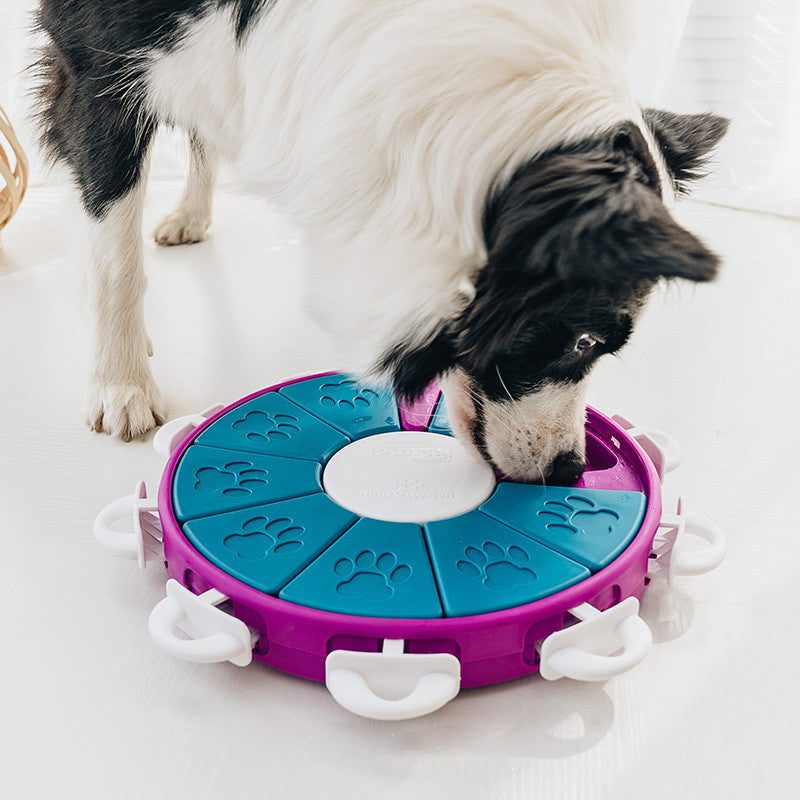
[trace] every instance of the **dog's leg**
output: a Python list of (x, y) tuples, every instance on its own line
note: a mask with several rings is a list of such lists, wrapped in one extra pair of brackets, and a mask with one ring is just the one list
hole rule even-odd
[(155, 229), (154, 234), (155, 241), (161, 245), (176, 245), (203, 241), (211, 220), (212, 199), (217, 170), (217, 158), (213, 150), (201, 141), (196, 134), (190, 134), (190, 165), (188, 178), (183, 194), (173, 211), (164, 218)]
[[(39, 98), (43, 141), (53, 158), (68, 164), (86, 214), (89, 243), (89, 299), (92, 315), (93, 360), (85, 415), (91, 427), (128, 440), (141, 435), (165, 418), (165, 407), (152, 374), (148, 358), (152, 348), (145, 328), (143, 302), (146, 281), (143, 269), (142, 214), (149, 149), (158, 121), (146, 106), (140, 61), (103, 50), (77, 46), (66, 53), (54, 41), (44, 50)], [(52, 18), (48, 21), (61, 31)]]
[(165, 407), (147, 360), (153, 349), (145, 328), (143, 303), (146, 284), (142, 253), (142, 206), (144, 201), (146, 157), (138, 181), (123, 196), (111, 203), (101, 217), (91, 218), (89, 224), (92, 268), (90, 279), (90, 299), (94, 316), (94, 356), (87, 402), (87, 421), (94, 431), (104, 431), (129, 442), (165, 420)]

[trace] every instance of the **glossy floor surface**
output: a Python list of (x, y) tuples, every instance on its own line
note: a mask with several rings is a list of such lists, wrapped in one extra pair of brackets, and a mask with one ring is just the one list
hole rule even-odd
[[(729, 557), (713, 574), (649, 588), (641, 613), (655, 634), (653, 652), (634, 671), (601, 685), (527, 678), (488, 689), (469, 690), (433, 716), (395, 724), (363, 720), (340, 710), (323, 687), (254, 664), (247, 666), (186, 664), (158, 651), (147, 633), (147, 613), (164, 595), (164, 573), (101, 553), (91, 534), (93, 517), (109, 500), (130, 493), (140, 477), (154, 490), (162, 466), (149, 441), (127, 444), (88, 432), (81, 411), (89, 351), (72, 205), (58, 188), (34, 188), (7, 231), (0, 257), (0, 718), (0, 797), (17, 798), (304, 798), (544, 798), (554, 800), (790, 797), (800, 735), (800, 634), (797, 565), (800, 556), (798, 436), (800, 289), (800, 223), (686, 202), (677, 215), (725, 257), (725, 268), (714, 286), (668, 288), (656, 295), (624, 355), (599, 365), (589, 398), (593, 406), (668, 430), (684, 446), (684, 464), (664, 485), (668, 505), (682, 494), (689, 506), (710, 514), (729, 534)], [(337, 368), (330, 342), (303, 310), (299, 235), (259, 202), (220, 192), (211, 237), (203, 244), (165, 249), (146, 244), (148, 328), (156, 346), (153, 367), (174, 416), (235, 399), (293, 374)], [(180, 187), (165, 183), (152, 187), (146, 213), (147, 230), (168, 210)]]

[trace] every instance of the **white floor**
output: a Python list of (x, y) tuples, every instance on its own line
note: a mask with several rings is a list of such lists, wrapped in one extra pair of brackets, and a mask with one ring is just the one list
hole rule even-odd
[[(122, 443), (87, 431), (80, 412), (88, 357), (79, 270), (70, 243), (74, 222), (60, 190), (35, 188), (5, 234), (0, 270), (0, 798), (18, 799), (232, 798), (542, 798), (552, 800), (793, 797), (800, 732), (800, 590), (796, 576), (800, 550), (797, 402), (800, 388), (800, 223), (687, 203), (678, 215), (726, 257), (725, 270), (714, 286), (670, 288), (655, 298), (624, 358), (600, 365), (593, 384), (591, 403), (670, 431), (684, 446), (685, 466), (668, 478), (664, 493), (707, 512), (728, 531), (728, 559), (715, 573), (648, 590), (642, 612), (657, 639), (652, 653), (631, 673), (600, 685), (525, 679), (492, 688), (468, 691), (436, 715), (399, 724), (365, 721), (340, 710), (322, 687), (261, 666), (193, 665), (158, 652), (146, 632), (147, 614), (164, 593), (164, 576), (157, 566), (141, 574), (133, 563), (102, 554), (90, 534), (93, 517), (110, 499), (129, 493), (140, 477), (155, 489), (162, 464), (148, 442)], [(221, 193), (211, 239), (199, 246), (165, 249), (147, 243), (148, 323), (155, 346), (154, 369), (175, 415), (239, 397), (288, 375), (337, 366), (329, 343), (302, 309), (297, 269), (302, 247), (295, 232), (258, 202)], [(169, 208), (178, 186), (156, 185), (147, 210), (148, 229)]]

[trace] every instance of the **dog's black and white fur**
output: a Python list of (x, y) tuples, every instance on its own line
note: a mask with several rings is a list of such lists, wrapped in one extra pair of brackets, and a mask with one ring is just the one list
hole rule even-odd
[(143, 321), (144, 278), (140, 228), (149, 146), (161, 123), (185, 127), (192, 145), (191, 172), (183, 198), (155, 232), (158, 243), (173, 244), (202, 240), (209, 223), (216, 162), (230, 158), (247, 186), (276, 200), (306, 231), (311, 307), (340, 343), (346, 366), (360, 373), (389, 376), (400, 393), (413, 398), (436, 376), (441, 378), (455, 433), (512, 479), (573, 481), (584, 466), (584, 393), (586, 378), (598, 356), (621, 348), (650, 289), (662, 277), (705, 281), (714, 277), (718, 258), (672, 219), (667, 207), (675, 190), (698, 175), (705, 158), (726, 131), (726, 121), (714, 115), (681, 116), (638, 108), (624, 70), (635, 10), (627, 0), (302, 0), (43, 0), (39, 22), (50, 38), (42, 62), (40, 105), (44, 140), (53, 156), (69, 165), (82, 197), (91, 238), (91, 289), (97, 326), (87, 419), (94, 429), (131, 439), (164, 420), (165, 408), (147, 360), (152, 348)]

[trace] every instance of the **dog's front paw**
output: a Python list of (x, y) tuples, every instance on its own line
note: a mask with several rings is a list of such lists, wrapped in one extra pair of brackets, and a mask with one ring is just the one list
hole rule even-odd
[(154, 238), (157, 244), (165, 246), (202, 242), (206, 237), (206, 232), (211, 222), (210, 216), (202, 212), (191, 209), (179, 207), (163, 219), (156, 228), (154, 232)]
[(166, 418), (166, 407), (158, 387), (151, 377), (139, 383), (93, 383), (89, 392), (86, 411), (87, 422), (92, 430), (121, 438), (127, 442), (142, 436), (153, 427), (162, 424)]

